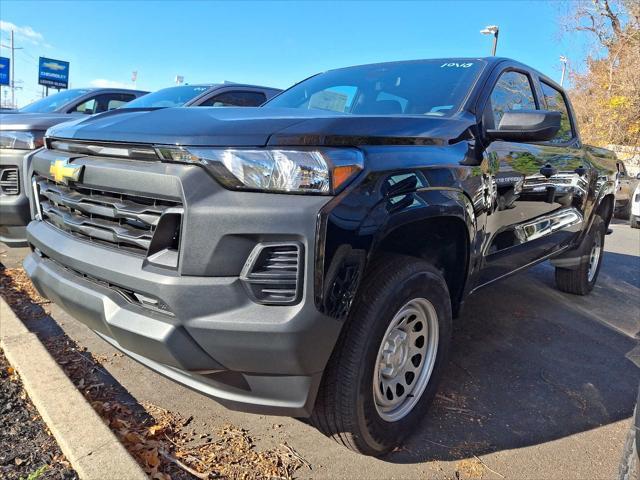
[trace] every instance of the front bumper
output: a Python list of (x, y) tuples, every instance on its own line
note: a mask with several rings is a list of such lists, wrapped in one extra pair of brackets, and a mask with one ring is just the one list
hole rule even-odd
[[(33, 251), (24, 262), (25, 269), (40, 293), (51, 300), (114, 346), (146, 366), (233, 409), (266, 414), (305, 416), (311, 414), (322, 373), (339, 335), (342, 322), (318, 312), (314, 300), (314, 263), (318, 212), (329, 199), (325, 197), (309, 197), (229, 191), (222, 188), (199, 168), (146, 162), (128, 162), (126, 171), (116, 160), (85, 163), (84, 182), (94, 185), (98, 181), (116, 184), (128, 183), (149, 191), (162, 191), (172, 198), (180, 198), (185, 207), (180, 252), (180, 267), (176, 270), (160, 268), (142, 256), (79, 239), (44, 221), (32, 221), (27, 228), (28, 239)], [(263, 305), (252, 300), (240, 277), (240, 270), (253, 246), (268, 241), (295, 241), (303, 246), (302, 294), (299, 302), (292, 305)], [(171, 315), (131, 301), (123, 291), (136, 293), (163, 301)], [(37, 155), (33, 162), (35, 174), (46, 175), (46, 163)]]
[(26, 226), (30, 220), (30, 213), (29, 200), (23, 179), (24, 179), (26, 157), (30, 152), (23, 150), (4, 149), (0, 151), (0, 170), (7, 168), (15, 168), (18, 172), (18, 188), (19, 190), (17, 194), (6, 194), (0, 191), (0, 241), (10, 246), (26, 246)]

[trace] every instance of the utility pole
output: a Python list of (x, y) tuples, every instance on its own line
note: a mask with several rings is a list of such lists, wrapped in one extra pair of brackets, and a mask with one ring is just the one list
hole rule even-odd
[(562, 64), (562, 70), (560, 84), (561, 88), (563, 85), (567, 64), (567, 58), (564, 56), (560, 56), (560, 61)]
[(14, 42), (14, 32), (15, 31), (11, 30), (10, 41), (10, 45), (0, 45), (2, 47), (11, 49), (10, 72), (10, 78), (11, 100), (11, 107), (14, 108), (16, 107), (15, 98), (15, 53), (14, 55), (15, 50), (23, 49), (20, 47), (15, 47)]

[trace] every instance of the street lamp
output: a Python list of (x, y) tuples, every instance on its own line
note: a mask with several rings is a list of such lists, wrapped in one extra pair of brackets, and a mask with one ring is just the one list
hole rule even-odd
[(559, 59), (562, 64), (562, 72), (561, 76), (560, 85), (562, 88), (564, 80), (567, 64), (567, 58), (564, 56), (560, 56), (560, 58)]
[(489, 25), (479, 32), (484, 35), (493, 35), (494, 39), (492, 53), (493, 56), (497, 55), (496, 54), (497, 44), (499, 32), (499, 27), (495, 25)]

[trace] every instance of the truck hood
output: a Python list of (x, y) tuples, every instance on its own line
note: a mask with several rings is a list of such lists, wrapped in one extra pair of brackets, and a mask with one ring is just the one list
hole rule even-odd
[(94, 141), (209, 146), (325, 145), (406, 144), (441, 144), (458, 137), (468, 128), (470, 121), (462, 118), (454, 119), (420, 116), (358, 116), (311, 110), (276, 108), (226, 108), (185, 107), (148, 110), (116, 110), (54, 127), (47, 134), (52, 137)]
[(12, 113), (0, 113), (0, 130), (33, 130), (44, 131), (51, 127), (60, 123), (72, 120), (80, 115), (85, 116), (82, 114), (46, 113), (25, 113), (16, 112)]

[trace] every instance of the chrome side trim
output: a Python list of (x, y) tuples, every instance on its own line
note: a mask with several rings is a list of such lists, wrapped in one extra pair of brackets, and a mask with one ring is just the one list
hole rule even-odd
[(515, 226), (515, 234), (521, 244), (535, 240), (560, 230), (566, 229), (583, 223), (584, 218), (580, 211), (573, 207), (568, 209), (563, 209), (559, 211), (551, 213), (535, 219), (529, 222)]

